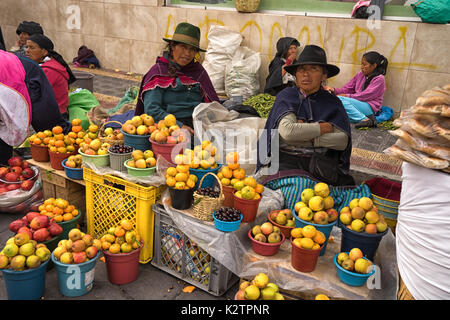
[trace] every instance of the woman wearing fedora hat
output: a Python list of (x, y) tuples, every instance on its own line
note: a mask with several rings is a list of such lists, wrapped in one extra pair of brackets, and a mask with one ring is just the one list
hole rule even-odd
[(156, 64), (152, 66), (143, 79), (141, 83), (135, 113), (136, 116), (144, 113), (151, 115), (157, 123), (169, 114), (173, 114), (177, 119), (177, 125), (193, 134), (193, 125), (192, 114), (195, 107), (199, 104), (205, 102), (219, 101), (218, 97), (207, 72), (199, 62), (194, 61), (195, 55), (200, 51), (207, 51), (199, 47), (200, 37), (200, 29), (192, 24), (184, 22), (177, 25), (172, 39), (163, 38), (168, 44), (167, 50), (156, 60)]
[[(308, 45), (303, 50), (298, 59), (297, 63), (285, 67), (285, 70), (296, 77), (296, 87), (285, 88), (278, 94), (265, 126), (266, 132), (277, 129), (280, 143), (279, 147), (278, 166), (280, 172), (289, 170), (300, 170), (309, 174), (318, 180), (334, 185), (354, 185), (354, 179), (349, 175), (350, 157), (352, 147), (351, 138), (350, 122), (341, 101), (335, 96), (324, 89), (322, 85), (325, 80), (338, 74), (340, 70), (337, 66), (327, 63), (325, 50), (315, 45)], [(272, 134), (267, 133), (258, 144), (258, 159), (257, 170), (267, 165), (273, 166), (278, 164), (272, 163), (270, 154)]]

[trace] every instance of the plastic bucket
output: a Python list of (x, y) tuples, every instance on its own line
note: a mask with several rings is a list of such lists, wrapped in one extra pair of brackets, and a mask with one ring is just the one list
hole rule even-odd
[(140, 246), (140, 247), (128, 253), (123, 253), (113, 254), (108, 251), (101, 250), (104, 255), (107, 269), (108, 279), (111, 283), (119, 285), (131, 283), (137, 279), (139, 270), (139, 255), (143, 244), (142, 240)]
[(30, 147), (32, 158), (33, 159), (36, 161), (41, 162), (49, 162), (50, 158), (49, 154), (49, 150), (47, 146), (43, 146), (39, 145), (31, 144)]
[(241, 222), (243, 218), (243, 216), (241, 213), (241, 217), (239, 220), (235, 221), (223, 221), (216, 218), (215, 215), (216, 211), (215, 210), (213, 214), (214, 224), (215, 226), (218, 230), (226, 232), (232, 232), (239, 229)]
[(341, 248), (340, 252), (348, 252), (354, 248), (359, 248), (369, 260), (373, 261), (380, 242), (383, 236), (388, 232), (388, 228), (382, 233), (373, 234), (369, 234), (365, 232), (355, 232), (340, 224), (342, 232), (341, 243)]
[(199, 169), (189, 168), (189, 173), (195, 175), (198, 179), (194, 188), (196, 191), (199, 187), (204, 188), (212, 188), (217, 180), (216, 179), (213, 175), (209, 175), (202, 181), (202, 185), (201, 186), (199, 185), (200, 181), (207, 173), (211, 172), (217, 175), (222, 165), (218, 165), (218, 167), (213, 169)]
[(319, 249), (314, 250), (301, 248), (295, 245), (292, 241), (292, 236), (291, 238), (291, 247), (292, 245), (291, 262), (292, 266), (297, 270), (301, 272), (311, 272), (315, 269), (318, 259), (320, 253), (324, 245)]
[(127, 172), (127, 168), (125, 167), (124, 162), (130, 159), (131, 159), (131, 153), (133, 152), (119, 154), (121, 153), (115, 153), (108, 151), (109, 152), (110, 166), (112, 169), (118, 171), (123, 172)]
[(243, 216), (243, 218), (242, 222), (251, 222), (255, 220), (257, 213), (260, 201), (261, 201), (262, 196), (258, 199), (250, 200), (239, 198), (235, 196), (236, 190), (233, 194), (233, 203), (234, 201), (233, 207), (237, 209), (242, 212)]
[(223, 206), (226, 207), (234, 207), (234, 200), (233, 193), (235, 189), (233, 187), (227, 186), (222, 186), (223, 193), (225, 198), (224, 199)]
[(60, 235), (60, 239), (68, 239), (68, 235), (71, 229), (76, 228), (81, 215), (81, 212), (80, 212), (77, 217), (74, 218), (68, 221), (57, 222), (57, 224), (61, 226), (63, 229), (62, 233)]
[[(41, 243), (45, 244), (50, 251), (51, 253), (56, 248), (60, 240), (64, 239), (62, 238), (63, 232), (59, 235), (54, 237), (53, 238)], [(47, 270), (49, 270), (53, 268), (54, 266), (53, 262), (49, 259), (49, 262), (47, 266)]]
[(53, 169), (58, 170), (64, 170), (64, 168), (62, 165), (62, 161), (72, 155), (76, 155), (76, 151), (69, 153), (57, 153), (49, 151), (50, 164)]
[(9, 300), (36, 300), (41, 298), (44, 294), (47, 265), (50, 260), (50, 259), (42, 263), (39, 267), (22, 271), (16, 271), (8, 269), (2, 269), (3, 278), (5, 283), (7, 294)]
[(172, 152), (175, 147), (179, 148), (179, 152), (176, 154), (182, 154), (184, 149), (187, 144), (186, 143), (168, 144), (164, 144), (158, 143), (149, 139), (149, 143), (151, 143), (152, 149), (154, 153), (156, 160), (159, 155), (164, 158), (169, 162), (174, 165), (174, 161), (172, 159)]
[[(340, 266), (337, 261), (337, 260), (339, 253), (335, 255), (334, 260), (333, 260), (336, 267), (336, 271), (339, 278), (342, 282), (348, 285), (353, 286), (361, 286), (365, 284), (367, 282), (368, 278), (372, 276), (375, 272), (375, 268), (373, 268), (371, 272), (367, 274), (362, 274), (354, 272), (349, 271)], [(368, 260), (370, 260), (364, 257), (363, 257), (364, 259)], [(346, 252), (347, 254), (350, 252)]]
[(274, 210), (268, 214), (268, 220), (274, 225), (280, 228), (281, 232), (284, 234), (286, 238), (290, 238), (291, 236), (291, 230), (295, 228), (294, 227), (284, 226), (286, 225), (281, 225), (277, 223), (271, 219), (271, 214), (274, 212), (278, 212), (282, 210)]
[(315, 227), (315, 228), (323, 233), (324, 233), (326, 239), (323, 245), (323, 247), (320, 253), (320, 256), (323, 256), (325, 254), (327, 243), (333, 227), (337, 223), (338, 219), (333, 222), (329, 224), (316, 224), (305, 221), (301, 219), (294, 213), (295, 221), (295, 227), (300, 227), (302, 228), (307, 225), (311, 225)]
[(110, 161), (109, 158), (109, 154), (101, 155), (88, 155), (82, 152), (80, 148), (78, 151), (82, 156), (82, 162), (85, 163), (90, 163), (98, 167), (105, 167), (109, 166)]
[(78, 180), (83, 180), (83, 169), (81, 168), (71, 168), (66, 166), (65, 164), (67, 160), (68, 159), (64, 159), (61, 164), (64, 169), (66, 176), (71, 179)]
[(77, 297), (88, 293), (92, 288), (94, 283), (95, 267), (98, 258), (101, 252), (98, 252), (95, 258), (80, 264), (63, 264), (56, 259), (52, 252), (51, 258), (53, 263), (55, 264), (57, 273), (59, 290), (62, 295), (69, 297)]
[(193, 196), (194, 190), (193, 188), (189, 189), (175, 189), (171, 187), (169, 187), (169, 191), (173, 208), (181, 210), (189, 209), (192, 206), (193, 202)]
[(248, 237), (251, 239), (252, 247), (253, 251), (258, 254), (265, 256), (270, 256), (275, 255), (278, 251), (281, 245), (285, 240), (285, 236), (281, 232), (281, 241), (277, 243), (266, 243), (255, 240), (252, 235), (252, 229), (250, 229), (248, 233)]
[(137, 168), (128, 166), (127, 163), (127, 162), (131, 160), (125, 160), (124, 162), (124, 166), (126, 167), (128, 174), (130, 174), (132, 176), (149, 176), (154, 173), (156, 172), (156, 166), (148, 168)]
[(151, 145), (149, 140), (150, 136), (151, 135), (132, 135), (125, 132), (122, 129), (120, 130), (123, 135), (124, 139), (124, 145), (130, 146), (134, 148), (136, 150), (146, 151), (147, 150), (151, 150)]

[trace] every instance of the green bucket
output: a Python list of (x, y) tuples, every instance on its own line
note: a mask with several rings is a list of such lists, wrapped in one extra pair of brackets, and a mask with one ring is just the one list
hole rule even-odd
[(131, 160), (132, 159), (129, 159), (124, 162), (124, 165), (127, 169), (128, 174), (129, 174), (132, 176), (149, 176), (156, 172), (156, 166), (148, 168), (139, 168), (131, 167), (127, 165), (127, 162)]
[(81, 215), (81, 211), (78, 216), (72, 219), (67, 221), (57, 222), (57, 224), (61, 226), (63, 229), (62, 233), (59, 236), (59, 240), (67, 239), (69, 238), (68, 235), (71, 229), (72, 229), (76, 228), (80, 218), (82, 214)]
[(82, 162), (85, 163), (90, 163), (98, 167), (105, 167), (109, 166), (110, 163), (109, 154), (103, 155), (88, 155), (82, 152), (80, 148), (78, 151), (82, 156)]

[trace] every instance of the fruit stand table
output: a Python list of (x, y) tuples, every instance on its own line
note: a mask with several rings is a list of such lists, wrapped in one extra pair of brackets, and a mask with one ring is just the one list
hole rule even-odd
[(40, 170), (43, 187), (44, 200), (52, 197), (55, 198), (62, 198), (67, 200), (83, 213), (85, 213), (86, 209), (85, 186), (84, 180), (77, 180), (68, 178), (63, 170), (56, 170), (51, 167), (50, 162), (39, 162), (29, 158), (28, 162), (33, 165), (39, 168)]
[(336, 268), (333, 261), (334, 256), (340, 252), (341, 229), (334, 227), (331, 233), (333, 239), (329, 241), (325, 254), (319, 257), (315, 270), (308, 273), (299, 272), (291, 266), (291, 244), (289, 238), (284, 242), (278, 252), (273, 256), (263, 256), (255, 253), (252, 249), (250, 240), (247, 235), (249, 229), (256, 225), (267, 221), (267, 216), (270, 211), (279, 209), (275, 200), (280, 197), (275, 191), (265, 188), (256, 220), (250, 223), (242, 223), (239, 229), (233, 232), (223, 232), (218, 230), (210, 223), (206, 223), (195, 218), (189, 211), (178, 210), (171, 208), (169, 192), (163, 194), (161, 201), (165, 210), (172, 219), (175, 225), (188, 237), (224, 266), (236, 275), (245, 279), (251, 278), (260, 272), (266, 273), (270, 279), (278, 285), (283, 293), (289, 293), (293, 296), (302, 299), (309, 299), (320, 293), (325, 294), (332, 299), (358, 300), (387, 299), (396, 299), (396, 294), (398, 275), (396, 261), (395, 238), (390, 230), (381, 240), (374, 263), (379, 268), (373, 278), (368, 280), (368, 285), (357, 287), (350, 286), (340, 281), (336, 273)]

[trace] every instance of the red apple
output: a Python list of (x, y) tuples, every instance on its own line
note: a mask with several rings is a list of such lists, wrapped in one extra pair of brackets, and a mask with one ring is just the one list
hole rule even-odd
[(7, 186), (7, 190), (9, 191), (16, 190), (20, 188), (20, 184), (11, 184)]
[(19, 176), (20, 175), (14, 172), (8, 172), (5, 176), (5, 180), (9, 182), (14, 182), (18, 181)]
[(85, 252), (86, 252), (87, 257), (90, 259), (94, 258), (97, 254), (98, 253), (98, 249), (94, 246), (91, 246), (87, 248)]
[(73, 252), (73, 259), (75, 264), (79, 264), (85, 262), (87, 257), (85, 252), (83, 251), (79, 252)]
[(41, 228), (37, 230), (33, 233), (33, 240), (37, 240), (35, 241), (40, 242), (46, 241), (50, 234), (46, 228)]
[(42, 215), (38, 212), (32, 212), (34, 211), (27, 213), (25, 216), (25, 217), (27, 220), (29, 224), (35, 217)]
[(332, 209), (327, 209), (326, 211), (328, 215), (328, 222), (330, 223), (338, 219), (339, 214), (338, 213), (335, 209), (331, 208)]
[(9, 230), (13, 232), (13, 233), (17, 233), (17, 231), (22, 227), (24, 227), (28, 224), (21, 219), (19, 219), (12, 221), (9, 225)]
[(33, 234), (29, 228), (25, 226), (20, 228), (19, 228), (17, 232), (18, 233), (28, 233), (30, 239), (34, 238), (33, 237)]
[(26, 180), (22, 182), (20, 186), (22, 190), (27, 191), (31, 190), (32, 189), (34, 185), (34, 181), (32, 180)]
[(177, 138), (172, 136), (168, 136), (167, 139), (167, 144), (176, 144), (177, 142)]
[(47, 228), (51, 236), (56, 236), (62, 233), (63, 230), (61, 226), (56, 223), (51, 223), (48, 228)]
[(22, 165), (23, 161), (21, 157), (15, 156), (16, 157), (11, 157), (8, 161), (8, 165), (11, 167), (18, 166), (20, 167)]
[(9, 191), (9, 190), (6, 189), (6, 187), (0, 187), (0, 195), (1, 195)]
[(0, 179), (3, 179), (5, 176), (9, 171), (10, 170), (6, 167), (1, 167), (0, 170)]
[(23, 168), (22, 175), (27, 179), (29, 179), (33, 177), (35, 173), (34, 172), (32, 168), (25, 168), (24, 170)]
[(22, 163), (21, 167), (24, 168), (22, 169), (29, 168), (30, 167), (30, 163), (29, 165), (28, 161), (24, 160)]
[(30, 227), (35, 230), (38, 230), (42, 228), (47, 228), (49, 224), (49, 217), (44, 215), (39, 215), (32, 219), (32, 220), (30, 223)]
[(18, 166), (15, 166), (10, 168), (10, 172), (14, 172), (20, 175), (21, 174), (23, 170), (22, 167)]

